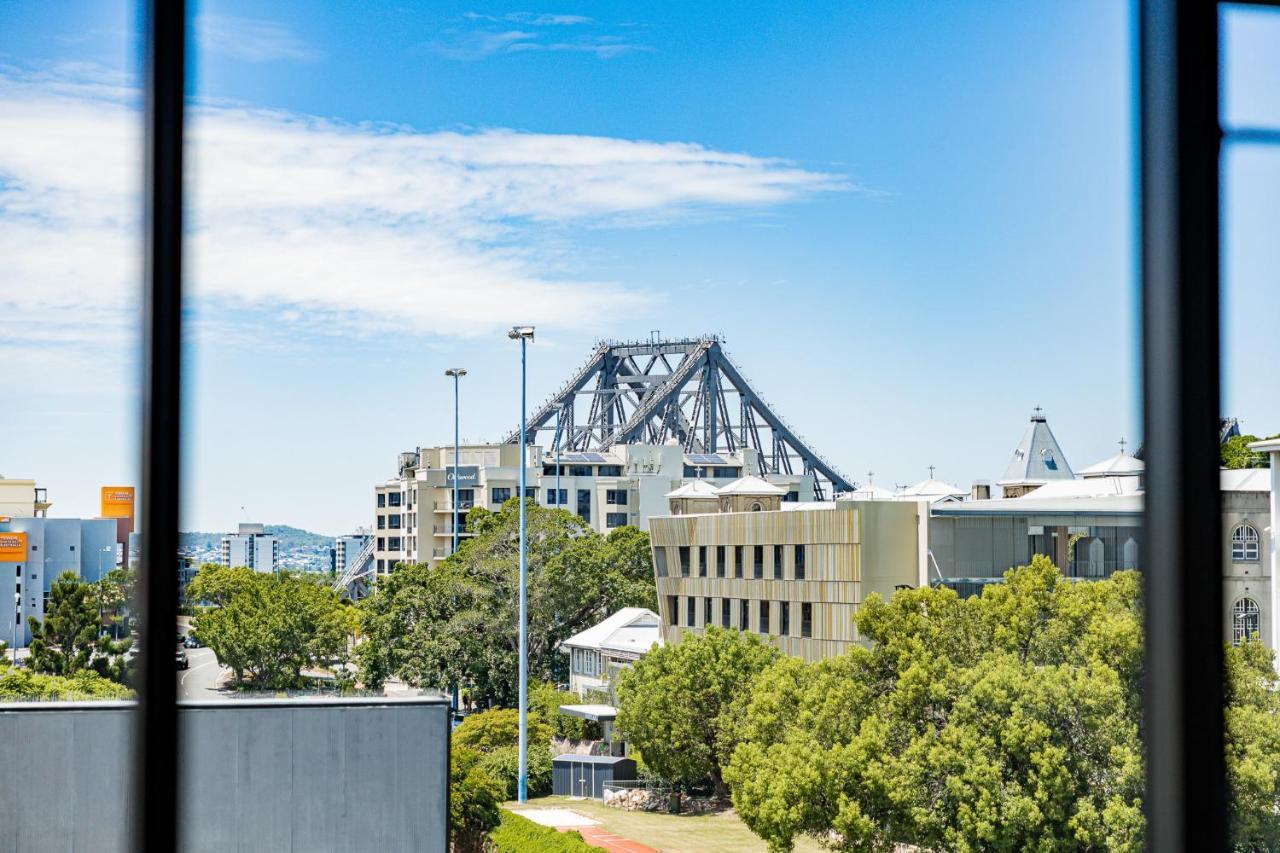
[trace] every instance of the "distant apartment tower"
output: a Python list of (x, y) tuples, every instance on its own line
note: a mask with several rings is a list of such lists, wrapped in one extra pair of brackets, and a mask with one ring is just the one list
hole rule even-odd
[(240, 523), (237, 533), (224, 536), (221, 542), (221, 564), (225, 567), (249, 567), (259, 572), (273, 573), (278, 569), (279, 555), (279, 542), (274, 535), (266, 533), (263, 524)]
[(337, 576), (341, 577), (369, 542), (372, 533), (359, 529), (356, 533), (339, 537), (334, 540), (333, 559), (332, 569)]
[(47, 498), (47, 489), (37, 486), (35, 479), (13, 479), (0, 476), (0, 516), (17, 518), (46, 517), (51, 505)]

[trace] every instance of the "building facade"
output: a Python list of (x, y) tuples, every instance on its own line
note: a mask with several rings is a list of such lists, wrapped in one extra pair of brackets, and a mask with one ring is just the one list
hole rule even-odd
[[(461, 445), (455, 469), (453, 445), (420, 449), (399, 455), (397, 476), (375, 487), (374, 561), (376, 574), (386, 574), (399, 562), (436, 564), (451, 553), (455, 526), (461, 539), (470, 535), (465, 528), (466, 512), (477, 506), (495, 511), (519, 492), (520, 466), (526, 464), (527, 496), (543, 506), (561, 508), (580, 516), (593, 530), (603, 533), (628, 524), (647, 530), (650, 517), (669, 513), (666, 495), (672, 489), (699, 479), (718, 487), (760, 469), (757, 451), (747, 447), (731, 453), (686, 454), (679, 445), (624, 444), (602, 453), (563, 453), (559, 457), (538, 447), (507, 444)], [(813, 476), (808, 474), (767, 475), (788, 502), (813, 500)], [(457, 505), (453, 502), (455, 471), (458, 481)]]
[(220, 563), (225, 567), (248, 567), (258, 572), (273, 573), (277, 571), (279, 566), (279, 541), (274, 535), (266, 533), (263, 524), (240, 523), (237, 533), (224, 536), (221, 541)]
[(372, 534), (361, 531), (350, 535), (338, 537), (334, 541), (332, 570), (338, 577), (345, 572), (371, 539)]
[(31, 641), (27, 617), (43, 620), (53, 582), (63, 573), (70, 571), (86, 582), (95, 582), (117, 567), (117, 525), (114, 519), (67, 519), (29, 516), (0, 518), (0, 614), (0, 639), (22, 648)]
[(654, 646), (663, 644), (658, 614), (646, 608), (623, 608), (599, 623), (563, 641), (558, 650), (569, 657), (570, 690), (585, 698), (594, 693), (612, 694), (612, 689), (619, 673), (649, 652)]
[(47, 497), (47, 490), (37, 486), (36, 481), (32, 479), (17, 479), (0, 476), (0, 517), (46, 517), (51, 505)]
[[(699, 632), (711, 625), (757, 633), (784, 652), (810, 661), (837, 655), (861, 641), (853, 618), (865, 598), (875, 591), (888, 598), (899, 586), (920, 586), (926, 570), (924, 544), (920, 538), (926, 501), (861, 501), (841, 499), (833, 502), (783, 503), (778, 496), (747, 496), (741, 484), (730, 484), (722, 511), (653, 517), (649, 522), (663, 639), (677, 644), (686, 632)], [(752, 505), (741, 507), (740, 500), (750, 500)]]

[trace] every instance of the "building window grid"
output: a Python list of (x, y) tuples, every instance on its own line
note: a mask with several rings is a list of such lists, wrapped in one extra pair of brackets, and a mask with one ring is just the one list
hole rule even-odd
[(1260, 559), (1260, 537), (1256, 528), (1249, 524), (1241, 524), (1234, 529), (1231, 537), (1232, 561), (1244, 561), (1255, 562)]
[(753, 546), (753, 577), (756, 579), (763, 579), (764, 575), (764, 546), (758, 545)]
[(703, 626), (709, 626), (714, 624), (713, 613), (713, 602), (711, 597), (704, 597), (703, 618)]
[(794, 574), (796, 580), (805, 580), (805, 563), (806, 557), (804, 545), (796, 545), (794, 548)]
[(781, 546), (773, 546), (773, 579), (778, 580), (783, 579), (783, 563), (782, 550)]
[(721, 625), (726, 628), (730, 628), (732, 624), (731, 615), (731, 599), (725, 598), (721, 600)]
[(1233, 645), (1239, 645), (1246, 640), (1260, 635), (1260, 608), (1255, 600), (1245, 597), (1237, 601), (1233, 607), (1232, 626), (1232, 639)]
[(715, 550), (716, 572), (716, 577), (723, 578), (726, 576), (726, 550), (725, 546), (716, 546)]
[(750, 624), (750, 611), (749, 600), (743, 598), (739, 603), (739, 627), (741, 631), (745, 632), (749, 630)]
[(744, 548), (740, 544), (734, 547), (734, 577), (741, 580), (744, 576), (744, 567), (743, 563), (744, 555)]
[(708, 573), (707, 568), (707, 550), (706, 546), (698, 546), (698, 556), (699, 567), (698, 577), (707, 577)]
[(812, 638), (813, 608), (812, 603), (806, 602), (801, 604), (801, 636), (805, 638)]
[(780, 619), (779, 635), (783, 636), (790, 636), (790, 603), (785, 601), (778, 604)]
[(696, 599), (692, 596), (686, 597), (686, 627), (696, 627)]
[(757, 603), (758, 611), (758, 632), (762, 634), (768, 634), (770, 631), (770, 602), (761, 600)]

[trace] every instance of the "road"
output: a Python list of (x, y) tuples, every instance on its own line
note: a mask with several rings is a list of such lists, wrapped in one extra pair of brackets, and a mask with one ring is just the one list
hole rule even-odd
[(186, 649), (190, 665), (187, 670), (177, 670), (178, 686), (178, 699), (183, 700), (218, 700), (228, 698), (226, 693), (217, 689), (217, 683), (222, 677), (230, 672), (228, 668), (220, 666), (212, 650), (207, 648)]

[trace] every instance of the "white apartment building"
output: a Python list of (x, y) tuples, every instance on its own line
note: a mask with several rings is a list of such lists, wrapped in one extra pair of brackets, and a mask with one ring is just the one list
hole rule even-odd
[(258, 572), (273, 573), (277, 571), (279, 562), (279, 543), (276, 537), (265, 532), (264, 524), (240, 523), (237, 533), (224, 536), (221, 541), (220, 563), (225, 567), (249, 567)]
[[(454, 446), (423, 448), (399, 454), (397, 476), (375, 487), (375, 571), (383, 575), (401, 562), (436, 563), (451, 554), (454, 526), (466, 538), (465, 515), (474, 506), (495, 510), (518, 493), (521, 463), (525, 464), (528, 496), (544, 506), (564, 508), (576, 514), (601, 534), (628, 524), (647, 531), (649, 517), (668, 514), (667, 492), (698, 479), (720, 486), (761, 469), (757, 451), (749, 447), (732, 452), (688, 454), (678, 445), (619, 444), (605, 452), (561, 453), (557, 469), (557, 455), (534, 445), (523, 449), (517, 444), (460, 445), (457, 458), (458, 497), (454, 506)], [(813, 501), (814, 480), (810, 474), (769, 474), (765, 479), (784, 490), (784, 501)]]
[(333, 569), (338, 578), (343, 575), (370, 540), (372, 534), (362, 529), (358, 529), (355, 533), (334, 539), (334, 562)]

